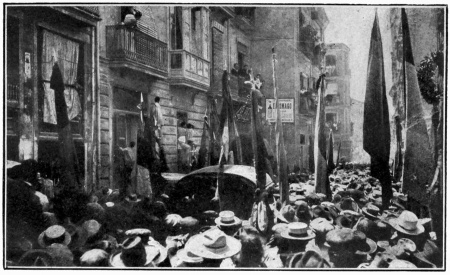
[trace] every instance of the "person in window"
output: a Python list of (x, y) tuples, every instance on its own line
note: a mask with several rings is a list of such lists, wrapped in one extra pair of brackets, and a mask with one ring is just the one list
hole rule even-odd
[(233, 67), (231, 71), (231, 74), (235, 76), (239, 76), (239, 67), (238, 63), (234, 63)]
[(247, 64), (245, 64), (242, 69), (240, 69), (238, 73), (241, 78), (242, 76), (245, 80), (249, 80), (250, 76), (249, 75), (249, 68)]

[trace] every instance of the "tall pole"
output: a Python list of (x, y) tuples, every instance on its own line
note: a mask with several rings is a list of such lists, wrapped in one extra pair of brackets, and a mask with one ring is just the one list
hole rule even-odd
[(274, 97), (277, 114), (275, 138), (276, 147), (277, 163), (277, 171), (280, 189), (280, 196), (281, 202), (289, 201), (289, 188), (287, 180), (286, 161), (283, 132), (281, 117), (278, 100), (278, 96), (276, 76), (276, 57), (275, 48), (272, 48), (272, 57), (273, 77)]

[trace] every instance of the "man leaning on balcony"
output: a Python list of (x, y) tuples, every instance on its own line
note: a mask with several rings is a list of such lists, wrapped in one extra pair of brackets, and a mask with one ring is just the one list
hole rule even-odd
[(158, 97), (159, 96), (155, 97), (153, 106), (152, 107), (152, 115), (154, 119), (155, 124), (154, 125), (156, 129), (155, 130), (155, 135), (159, 141), (160, 138), (161, 140), (162, 132), (161, 134), (161, 129), (164, 124), (164, 119), (162, 113), (161, 107), (159, 103), (160, 102), (160, 98)]

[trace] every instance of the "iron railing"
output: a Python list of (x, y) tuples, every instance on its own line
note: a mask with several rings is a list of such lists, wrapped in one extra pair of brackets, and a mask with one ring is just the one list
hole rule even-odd
[(9, 84), (7, 84), (7, 100), (11, 102), (18, 102), (19, 100), (19, 94), (20, 92), (19, 85)]
[(110, 60), (117, 61), (128, 61), (158, 69), (159, 70), (167, 73), (168, 55), (167, 56), (168, 48), (167, 44), (135, 28), (128, 27), (123, 25), (106, 26), (107, 44), (107, 55)]

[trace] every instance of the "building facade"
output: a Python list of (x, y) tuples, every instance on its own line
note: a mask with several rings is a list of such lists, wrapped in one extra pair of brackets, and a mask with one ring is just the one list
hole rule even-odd
[[(293, 123), (285, 123), (286, 150), (291, 169), (295, 163), (307, 171), (312, 164), (309, 153), (312, 149), (315, 118), (314, 84), (319, 74), (324, 39), (323, 34), (328, 22), (323, 8), (183, 6), (164, 6), (148, 5), (126, 6), (105, 5), (77, 7), (59, 6), (7, 7), (7, 159), (19, 161), (33, 159), (54, 164), (59, 152), (54, 150), (58, 137), (49, 87), (49, 65), (60, 59), (67, 80), (65, 94), (69, 107), (74, 142), (86, 190), (118, 186), (115, 150), (135, 141), (140, 119), (141, 96), (148, 106), (159, 96), (164, 120), (162, 131), (162, 144), (165, 150), (167, 163), (171, 172), (180, 171), (178, 139), (181, 123), (194, 125), (193, 140), (198, 147), (209, 100), (215, 100), (220, 113), (222, 88), (222, 77), (224, 70), (230, 71), (236, 63), (240, 70), (246, 65), (262, 77), (264, 83), (261, 89), (267, 98), (273, 98), (272, 63), (272, 47), (276, 47), (278, 63), (277, 81), (280, 98), (295, 99), (295, 118)], [(236, 119), (240, 135), (250, 137), (249, 89), (242, 78), (231, 76), (230, 85)], [(266, 124), (265, 137), (273, 144), (273, 126)], [(148, 108), (144, 115), (150, 116)]]
[[(79, 165), (79, 172), (86, 188), (88, 183), (94, 182), (97, 177), (98, 154), (97, 140), (99, 136), (98, 127), (98, 71), (99, 67), (97, 47), (99, 31), (98, 24), (101, 18), (98, 7), (40, 6), (33, 7), (17, 6), (8, 6), (6, 10), (6, 80), (7, 84), (6, 99), (7, 126), (5, 132), (7, 160), (22, 161), (28, 159), (35, 159), (57, 167), (59, 162), (58, 141), (54, 91), (50, 88), (53, 63), (58, 62), (60, 71), (64, 78), (64, 87), (75, 150)], [(48, 174), (48, 178), (56, 176)]]
[[(313, 172), (313, 158), (314, 133), (316, 109), (316, 93), (314, 86), (320, 74), (320, 67), (322, 66), (324, 45), (324, 32), (329, 22), (324, 9), (315, 7), (302, 7), (298, 8), (288, 7), (273, 8), (269, 7), (256, 8), (255, 29), (253, 37), (253, 51), (252, 58), (254, 71), (261, 74), (265, 80), (263, 93), (268, 98), (274, 98), (272, 58), (272, 48), (275, 48), (276, 54), (277, 83), (278, 95), (280, 99), (294, 99), (294, 121), (283, 123), (287, 162), (292, 172), (293, 166), (299, 166), (301, 170)], [(274, 123), (268, 129), (272, 134), (269, 140), (274, 141)]]
[(326, 49), (325, 63), (326, 69), (326, 88), (324, 97), (326, 106), (325, 109), (325, 118), (327, 131), (333, 131), (335, 156), (337, 158), (337, 152), (340, 143), (340, 158), (345, 158), (346, 161), (350, 161), (352, 154), (352, 146), (351, 111), (350, 82), (351, 72), (349, 68), (349, 55), (350, 49), (345, 44), (339, 43), (334, 44), (327, 44)]
[(351, 130), (351, 135), (352, 145), (351, 156), (350, 161), (358, 163), (370, 163), (370, 156), (364, 151), (363, 146), (363, 130), (364, 108), (364, 102), (351, 98), (351, 109), (350, 107), (351, 120), (350, 124)]

